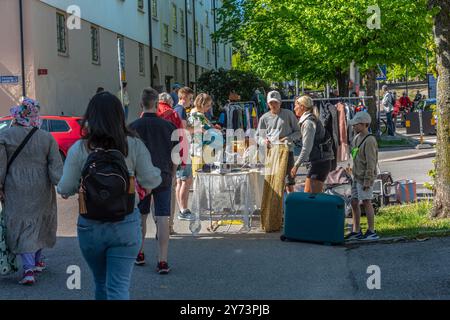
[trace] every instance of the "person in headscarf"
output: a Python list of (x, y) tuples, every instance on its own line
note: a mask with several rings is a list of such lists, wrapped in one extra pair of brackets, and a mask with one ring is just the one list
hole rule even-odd
[[(55, 187), (58, 183), (62, 175), (63, 164), (57, 143), (50, 133), (39, 129), (42, 123), (39, 115), (40, 109), (38, 102), (26, 97), (19, 106), (11, 108), (10, 113), (13, 118), (13, 122), (11, 127), (0, 132), (0, 199), (3, 203), (3, 213), (6, 229), (6, 240), (9, 250), (13, 253), (21, 256), (24, 271), (23, 278), (19, 283), (29, 285), (35, 283), (35, 273), (43, 271), (46, 267), (42, 257), (42, 249), (54, 247), (56, 241), (57, 219), (57, 208)], [(14, 154), (27, 136), (31, 137), (11, 163)]]

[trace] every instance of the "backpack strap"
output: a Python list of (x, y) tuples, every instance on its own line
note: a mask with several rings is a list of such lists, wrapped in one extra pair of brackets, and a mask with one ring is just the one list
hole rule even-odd
[(7, 168), (5, 176), (7, 175), (12, 164), (17, 157), (21, 152), (25, 146), (34, 134), (38, 129), (37, 127), (34, 127), (28, 134), (24, 139), (17, 149), (15, 151), (10, 160), (8, 161)]
[(374, 135), (371, 134), (369, 134), (365, 137), (364, 138), (360, 144), (358, 145), (358, 149), (362, 146), (365, 141), (370, 137)]

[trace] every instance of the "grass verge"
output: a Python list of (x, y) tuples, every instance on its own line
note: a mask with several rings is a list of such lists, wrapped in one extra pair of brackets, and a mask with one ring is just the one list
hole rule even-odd
[[(430, 214), (432, 207), (432, 201), (422, 201), (413, 204), (405, 205), (398, 205), (385, 207), (381, 208), (375, 219), (375, 228), (378, 234), (382, 237), (395, 237), (402, 236), (409, 239), (430, 237), (431, 236), (450, 236), (450, 219), (434, 219), (430, 218)], [(361, 226), (365, 231), (367, 228), (367, 221), (366, 217), (361, 217)]]
[(410, 146), (412, 145), (410, 141), (407, 139), (402, 139), (404, 138), (397, 140), (386, 140), (382, 139), (378, 140), (378, 144), (379, 148), (400, 147), (406, 146), (404, 147)]

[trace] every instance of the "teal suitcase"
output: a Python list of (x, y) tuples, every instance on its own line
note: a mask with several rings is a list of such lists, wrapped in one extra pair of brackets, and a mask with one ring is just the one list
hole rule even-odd
[(284, 233), (281, 237), (281, 241), (291, 240), (329, 244), (340, 244), (344, 243), (345, 207), (345, 202), (341, 197), (327, 194), (315, 194), (295, 192), (288, 195), (285, 200)]

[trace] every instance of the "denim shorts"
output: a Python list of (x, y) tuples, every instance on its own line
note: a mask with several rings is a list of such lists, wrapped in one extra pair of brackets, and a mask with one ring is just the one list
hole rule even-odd
[(138, 206), (139, 210), (142, 215), (146, 215), (150, 213), (151, 200), (153, 196), (155, 211), (155, 216), (160, 217), (165, 217), (171, 215), (171, 202), (172, 186), (152, 191), (152, 193), (146, 196), (143, 200), (139, 202)]
[(176, 174), (176, 178), (179, 180), (185, 181), (192, 177), (192, 164), (186, 164), (186, 165), (184, 168), (180, 166), (179, 166), (177, 171)]

